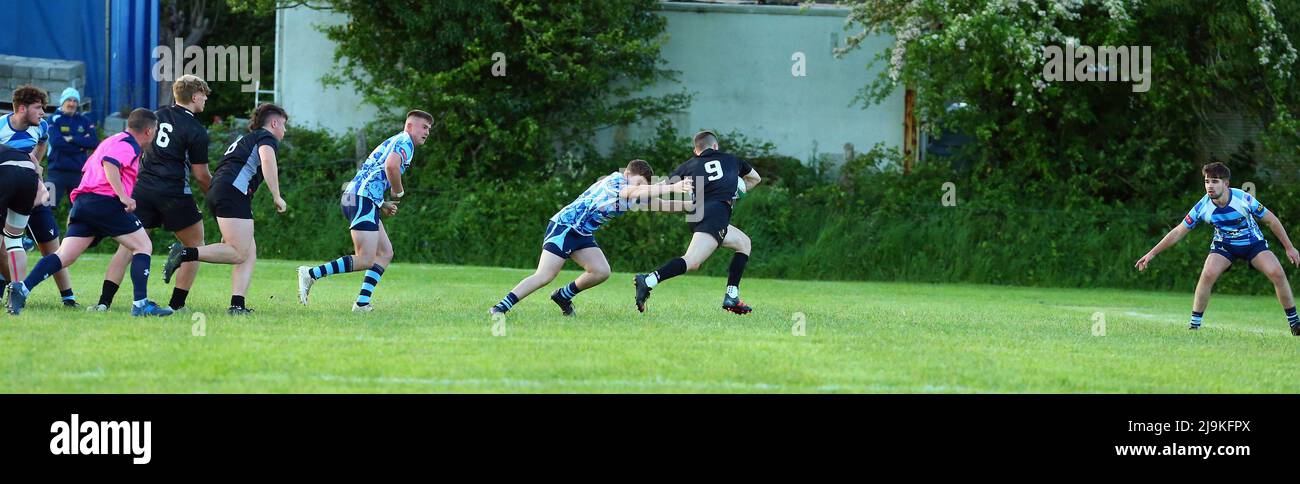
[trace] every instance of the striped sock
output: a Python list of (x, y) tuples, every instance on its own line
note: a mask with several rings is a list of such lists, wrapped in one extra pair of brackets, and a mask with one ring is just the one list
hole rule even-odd
[(346, 255), (335, 260), (321, 265), (311, 269), (310, 274), (313, 279), (320, 279), (327, 276), (335, 274), (352, 272), (353, 268), (353, 259), (352, 255)]
[(1203, 312), (1197, 312), (1193, 311), (1191, 316), (1190, 323), (1191, 327), (1199, 328), (1202, 322)]
[(565, 299), (571, 299), (579, 293), (582, 290), (576, 286), (576, 280), (563, 287), (559, 291), (560, 296)]
[(1289, 325), (1294, 326), (1300, 325), (1300, 316), (1297, 315), (1297, 311), (1296, 307), (1286, 308), (1285, 311)]
[(381, 279), (385, 269), (381, 266), (376, 264), (366, 271), (365, 276), (356, 304), (359, 306), (365, 306), (369, 305), (375, 288)]
[(513, 292), (510, 292), (495, 306), (503, 312), (508, 312), (514, 305), (518, 303), (519, 299)]

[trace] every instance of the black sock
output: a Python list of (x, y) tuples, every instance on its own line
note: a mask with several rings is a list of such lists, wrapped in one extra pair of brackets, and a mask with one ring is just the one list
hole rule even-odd
[(172, 296), (168, 306), (172, 309), (179, 309), (185, 306), (186, 301), (189, 291), (181, 288), (174, 288)]
[(184, 248), (182, 252), (181, 259), (182, 262), (187, 262), (198, 261), (199, 257), (197, 248)]
[(66, 300), (71, 299), (75, 299), (74, 293), (72, 289), (68, 289), (66, 290), (61, 290), (60, 293), (62, 299)]
[(729, 270), (728, 286), (738, 286), (742, 277), (746, 265), (748, 260), (748, 255), (738, 252), (733, 255)]
[(519, 298), (512, 292), (510, 292), (497, 304), (494, 306), (503, 312), (508, 312), (513, 306), (519, 302)]
[(119, 288), (118, 284), (108, 280), (104, 280), (98, 305), (103, 305), (106, 307), (110, 307), (114, 297)]
[(232, 295), (231, 298), (230, 307), (245, 308), (245, 300), (244, 296), (240, 295)]
[(669, 279), (683, 274), (687, 272), (687, 265), (685, 260), (681, 257), (670, 260), (653, 273), (655, 280), (655, 285)]

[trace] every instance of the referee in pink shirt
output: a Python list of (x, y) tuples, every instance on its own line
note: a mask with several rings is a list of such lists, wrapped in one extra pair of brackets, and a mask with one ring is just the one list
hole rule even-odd
[(132, 316), (169, 316), (173, 311), (147, 299), (147, 286), (152, 248), (151, 242), (141, 223), (133, 213), (137, 203), (130, 197), (140, 169), (141, 147), (150, 144), (156, 132), (158, 119), (153, 112), (142, 108), (131, 112), (127, 121), (128, 130), (109, 137), (100, 143), (84, 165), (81, 184), (69, 194), (72, 201), (67, 234), (58, 251), (42, 258), (32, 269), (25, 281), (11, 283), (9, 287), (10, 312), (15, 315), (20, 313), (31, 290), (38, 284), (61, 269), (71, 266), (83, 252), (108, 236), (132, 252), (130, 273), (134, 289)]

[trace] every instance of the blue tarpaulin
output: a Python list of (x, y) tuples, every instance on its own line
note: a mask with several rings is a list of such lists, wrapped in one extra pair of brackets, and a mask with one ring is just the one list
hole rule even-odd
[(84, 96), (93, 99), (95, 117), (102, 120), (107, 113), (139, 107), (156, 109), (158, 84), (151, 78), (152, 52), (158, 37), (158, 0), (5, 0), (4, 11), (0, 13), (0, 20), (6, 25), (0, 38), (0, 54), (82, 61), (86, 67), (86, 85), (81, 90)]

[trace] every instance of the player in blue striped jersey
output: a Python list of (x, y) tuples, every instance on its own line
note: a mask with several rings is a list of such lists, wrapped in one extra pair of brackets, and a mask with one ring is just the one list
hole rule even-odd
[[(394, 255), (393, 246), (379, 217), (397, 215), (399, 200), (405, 193), (402, 177), (410, 166), (415, 147), (427, 141), (433, 120), (432, 114), (419, 110), (412, 110), (407, 114), (403, 131), (387, 139), (375, 148), (362, 164), (353, 180), (344, 187), (341, 204), (344, 217), (348, 219), (355, 253), (315, 267), (302, 266), (297, 269), (299, 302), (308, 304), (310, 290), (315, 281), (333, 274), (366, 270), (359, 295), (352, 308), (353, 312), (372, 312), (371, 298), (376, 287)], [(393, 194), (394, 201), (385, 201), (385, 191)]]
[(1293, 245), (1280, 221), (1256, 199), (1245, 191), (1229, 187), (1230, 171), (1223, 163), (1214, 162), (1203, 166), (1203, 171), (1206, 194), (1170, 232), (1153, 248), (1136, 262), (1137, 269), (1142, 272), (1157, 254), (1175, 244), (1200, 222), (1210, 223), (1216, 229), (1195, 292), (1189, 329), (1199, 329), (1214, 284), (1236, 259), (1242, 259), (1267, 276), (1274, 284), (1276, 294), (1285, 312), (1292, 334), (1300, 337), (1300, 318), (1297, 314), (1292, 291), (1281, 263), (1270, 250), (1256, 219), (1267, 226), (1284, 248), (1289, 261), (1294, 265), (1300, 266), (1300, 253)]
[(574, 315), (572, 299), (581, 291), (598, 285), (610, 277), (610, 269), (604, 253), (595, 241), (594, 232), (612, 219), (643, 203), (648, 210), (678, 212), (692, 209), (690, 202), (663, 200), (656, 197), (670, 193), (690, 193), (693, 186), (690, 178), (672, 185), (649, 185), (654, 170), (643, 160), (632, 160), (625, 169), (611, 173), (587, 188), (581, 195), (550, 218), (542, 243), (541, 257), (535, 273), (519, 282), (500, 302), (488, 310), (490, 314), (506, 313), (521, 300), (552, 281), (563, 267), (567, 259), (571, 259), (584, 268), (585, 272), (574, 281), (552, 293), (551, 298), (566, 316)]

